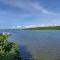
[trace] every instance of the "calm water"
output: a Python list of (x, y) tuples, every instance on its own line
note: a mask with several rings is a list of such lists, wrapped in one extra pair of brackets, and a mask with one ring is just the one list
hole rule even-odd
[[(27, 48), (23, 48), (28, 51), (29, 51), (32, 56), (35, 60), (60, 60), (60, 31), (56, 30), (51, 31), (53, 30), (51, 30), (47, 31), (49, 30), (43, 31), (45, 30), (37, 31), (39, 30), (35, 31), (31, 31), (25, 30), (26, 31), (22, 30), (0, 30), (0, 32), (9, 32), (13, 35), (11, 37), (10, 35), (9, 41), (13, 41), (17, 43), (21, 46), (25, 46)], [(24, 53), (26, 53), (25, 51)], [(23, 49), (22, 48), (22, 50), (23, 50)]]

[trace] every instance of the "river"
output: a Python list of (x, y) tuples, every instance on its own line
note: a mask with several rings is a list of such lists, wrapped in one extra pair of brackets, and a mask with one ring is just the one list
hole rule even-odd
[[(60, 31), (59, 30), (13, 30), (13, 29), (0, 29), (0, 32), (8, 32), (12, 34), (9, 38), (9, 41), (13, 41), (13, 42), (16, 42), (19, 45), (25, 47), (22, 49), (23, 50), (22, 52), (24, 52), (24, 53), (26, 55), (25, 53), (26, 53), (27, 50), (30, 55), (29, 55), (30, 57), (29, 58), (31, 57), (32, 54), (32, 57), (34, 60), (60, 60)], [(28, 60), (28, 59), (25, 59), (25, 60)], [(21, 53), (22, 55), (23, 53)], [(22, 56), (22, 57), (24, 57)], [(20, 51), (21, 51), (21, 50)], [(24, 51), (25, 51), (25, 52)], [(27, 54), (28, 55), (28, 54)]]

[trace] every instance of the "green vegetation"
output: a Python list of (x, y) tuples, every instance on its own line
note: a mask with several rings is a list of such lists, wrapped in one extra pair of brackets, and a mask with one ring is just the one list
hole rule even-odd
[(8, 40), (8, 35), (0, 34), (0, 60), (21, 60), (21, 58), (18, 50), (17, 49), (18, 47), (16, 43), (12, 42), (8, 42), (7, 38)]
[(41, 27), (29, 28), (25, 28), (21, 30), (60, 30), (60, 26), (50, 26), (46, 27)]

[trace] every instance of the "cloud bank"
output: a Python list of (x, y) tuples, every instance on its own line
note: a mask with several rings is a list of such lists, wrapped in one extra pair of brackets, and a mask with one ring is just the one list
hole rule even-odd
[[(30, 15), (35, 15), (36, 14), (36, 15), (46, 14), (46, 15), (58, 15), (56, 13), (53, 13), (54, 12), (49, 11), (42, 6), (41, 6), (41, 4), (39, 3), (39, 1), (36, 1), (36, 2), (31, 0), (0, 0), (0, 2), (2, 2), (3, 4), (8, 5), (8, 7), (10, 7), (10, 10), (8, 9), (10, 13), (10, 10), (13, 10), (13, 12), (11, 11), (12, 13), (15, 12), (18, 15), (20, 16), (22, 14), (24, 15), (24, 14), (27, 14), (28, 15), (30, 14)], [(14, 10), (12, 9), (13, 6)], [(6, 13), (8, 14), (7, 12), (8, 12), (7, 10)], [(0, 11), (0, 12), (2, 12)], [(16, 10), (15, 9), (16, 9)], [(4, 10), (3, 10), (4, 11)], [(5, 14), (5, 13), (4, 14)]]
[[(60, 19), (59, 21), (60, 17), (60, 14), (53, 12), (51, 11), (54, 11), (54, 7), (53, 9), (49, 9), (51, 6), (52, 8), (52, 4), (49, 8), (49, 6), (45, 8), (44, 4), (46, 4), (44, 1), (46, 0), (43, 0), (43, 2), (42, 4), (40, 3), (42, 0), (0, 0), (0, 27), (3, 28), (1, 27), (5, 28), (3, 27), (8, 28), (6, 27), (12, 28), (16, 28), (27, 27), (27, 28), (31, 27), (35, 27), (39, 26), (37, 27), (41, 26), (45, 26), (46, 24), (50, 24), (50, 22), (52, 26), (52, 24), (59, 25), (60, 25)], [(58, 6), (57, 8), (58, 8), (60, 7), (58, 5), (54, 4), (54, 5)], [(48, 1), (48, 3), (52, 3), (50, 2)], [(57, 13), (57, 10), (56, 11)]]

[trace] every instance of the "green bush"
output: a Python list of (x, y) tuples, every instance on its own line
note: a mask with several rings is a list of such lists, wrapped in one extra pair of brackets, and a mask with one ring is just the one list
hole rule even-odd
[(7, 38), (8, 40), (8, 35), (6, 35), (0, 34), (0, 60), (21, 60), (21, 58), (18, 50), (17, 49), (18, 47), (16, 43), (12, 42), (8, 42)]

